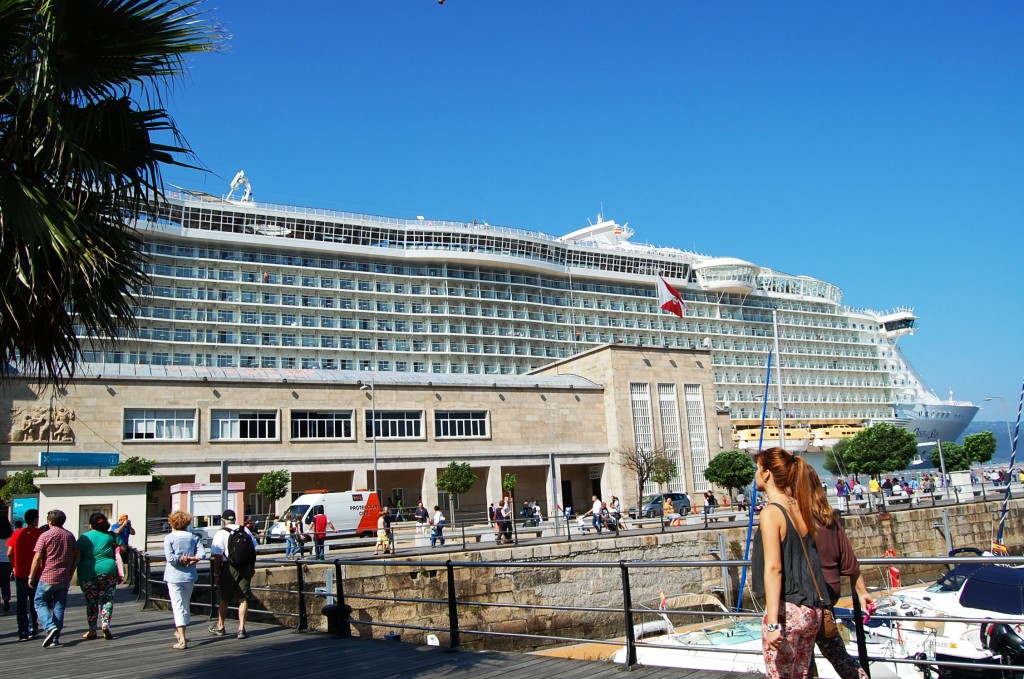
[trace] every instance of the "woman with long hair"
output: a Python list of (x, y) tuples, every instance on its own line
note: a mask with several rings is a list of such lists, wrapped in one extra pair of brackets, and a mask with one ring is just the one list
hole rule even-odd
[(804, 679), (812, 666), (814, 642), (821, 620), (821, 609), (826, 603), (817, 591), (824, 583), (814, 539), (815, 525), (811, 511), (809, 472), (810, 466), (802, 459), (781, 448), (775, 447), (758, 453), (755, 458), (757, 468), (755, 479), (757, 489), (765, 493), (767, 502), (760, 516), (760, 527), (754, 543), (754, 585), (765, 597), (765, 612), (762, 624), (762, 643), (765, 655), (766, 675), (771, 679)]
[(104, 638), (109, 640), (113, 638), (110, 627), (114, 595), (119, 578), (115, 556), (116, 540), (106, 516), (100, 512), (95, 512), (90, 516), (89, 523), (91, 529), (80, 536), (76, 542), (80, 555), (77, 572), (78, 582), (83, 592), (86, 604), (88, 631), (83, 635), (82, 639), (95, 639), (97, 635), (97, 623)]
[[(840, 597), (841, 589), (841, 578), (845, 576), (853, 578), (855, 594), (859, 599), (862, 611), (866, 611), (873, 600), (868, 594), (856, 555), (843, 527), (838, 513), (830, 506), (819, 477), (814, 469), (810, 467), (808, 475), (810, 494), (811, 511), (816, 528), (815, 539), (830, 605), (834, 606)], [(861, 667), (858, 660), (850, 656), (841, 637), (837, 636), (827, 640), (817, 639), (817, 646), (822, 656), (826, 658), (842, 679), (867, 679), (868, 675)], [(817, 676), (816, 667), (811, 676)]]

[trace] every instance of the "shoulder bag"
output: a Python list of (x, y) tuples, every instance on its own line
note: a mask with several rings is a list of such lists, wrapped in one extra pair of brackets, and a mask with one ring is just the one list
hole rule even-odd
[[(827, 605), (822, 608), (822, 616), (821, 621), (817, 635), (816, 641), (821, 642), (825, 642), (835, 638), (838, 634), (838, 629), (834, 615), (834, 612), (831, 606)], [(815, 588), (819, 601), (825, 601), (817, 582), (806, 546), (802, 537), (797, 534), (797, 537), (804, 552), (808, 567), (808, 570)]]

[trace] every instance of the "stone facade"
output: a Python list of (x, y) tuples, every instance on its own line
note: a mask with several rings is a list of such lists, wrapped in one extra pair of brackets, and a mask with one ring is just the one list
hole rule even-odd
[[(618, 495), (627, 506), (636, 502), (636, 483), (623, 468), (615, 452), (634, 441), (634, 414), (631, 409), (630, 384), (646, 384), (655, 443), (663, 445), (662, 413), (669, 411), (679, 427), (682, 485), (692, 493), (704, 467), (691, 461), (683, 392), (686, 385), (700, 393), (702, 416), (698, 426), (706, 432), (709, 456), (717, 454), (728, 437), (728, 418), (715, 412), (708, 351), (605, 345), (526, 375), (457, 375), (286, 370), (227, 370), (154, 366), (83, 366), (75, 382), (52, 400), (53, 412), (69, 414), (57, 424), (75, 425), (71, 435), (58, 439), (55, 429), (41, 439), (34, 427), (31, 436), (10, 436), (0, 447), (0, 468), (5, 474), (36, 466), (43, 445), (57, 452), (106, 451), (156, 460), (156, 472), (167, 477), (168, 484), (219, 482), (221, 460), (228, 461), (230, 480), (246, 482), (246, 502), (254, 513), (284, 510), (292, 496), (310, 489), (371, 488), (376, 474), (385, 499), (401, 497), (407, 507), (421, 500), (430, 506), (437, 500), (436, 474), (452, 461), (471, 463), (479, 480), (461, 500), (461, 511), (478, 515), (503, 495), (501, 480), (508, 472), (517, 476), (516, 499), (538, 498), (546, 515), (558, 504), (588, 508), (591, 494)], [(136, 437), (126, 433), (126, 411), (181, 412), (193, 418), (191, 438)], [(353, 432), (346, 438), (297, 440), (289, 430), (290, 416), (296, 412), (351, 411)], [(28, 379), (10, 378), (0, 419), (0, 431), (17, 432), (24, 413), (48, 413), (49, 394), (39, 391)], [(270, 438), (213, 437), (214, 414), (229, 411), (262, 411), (275, 417), (276, 433)], [(371, 440), (365, 424), (375, 411), (421, 413), (422, 436)], [(488, 417), (485, 437), (438, 437), (432, 416), (439, 411), (485, 411)], [(254, 486), (260, 475), (282, 467), (293, 474), (292, 493), (273, 508), (260, 507)], [(659, 401), (658, 385), (669, 385), (679, 398), (675, 403)], [(171, 507), (171, 497), (165, 489), (151, 515)]]

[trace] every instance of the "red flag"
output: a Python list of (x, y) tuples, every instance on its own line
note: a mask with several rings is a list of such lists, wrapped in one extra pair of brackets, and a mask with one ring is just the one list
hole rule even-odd
[(658, 291), (658, 300), (660, 308), (676, 315), (681, 318), (687, 308), (680, 293), (664, 280), (663, 276), (659, 276), (657, 285)]

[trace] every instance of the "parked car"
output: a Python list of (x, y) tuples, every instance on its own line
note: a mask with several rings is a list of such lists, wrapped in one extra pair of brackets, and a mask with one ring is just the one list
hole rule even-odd
[[(644, 496), (639, 512), (640, 518), (649, 518), (661, 515), (666, 497), (671, 499), (674, 505), (678, 501), (682, 501), (686, 507), (690, 507), (690, 502), (685, 493), (668, 492), (668, 493)], [(638, 518), (638, 509), (632, 507), (629, 511), (630, 518)]]

